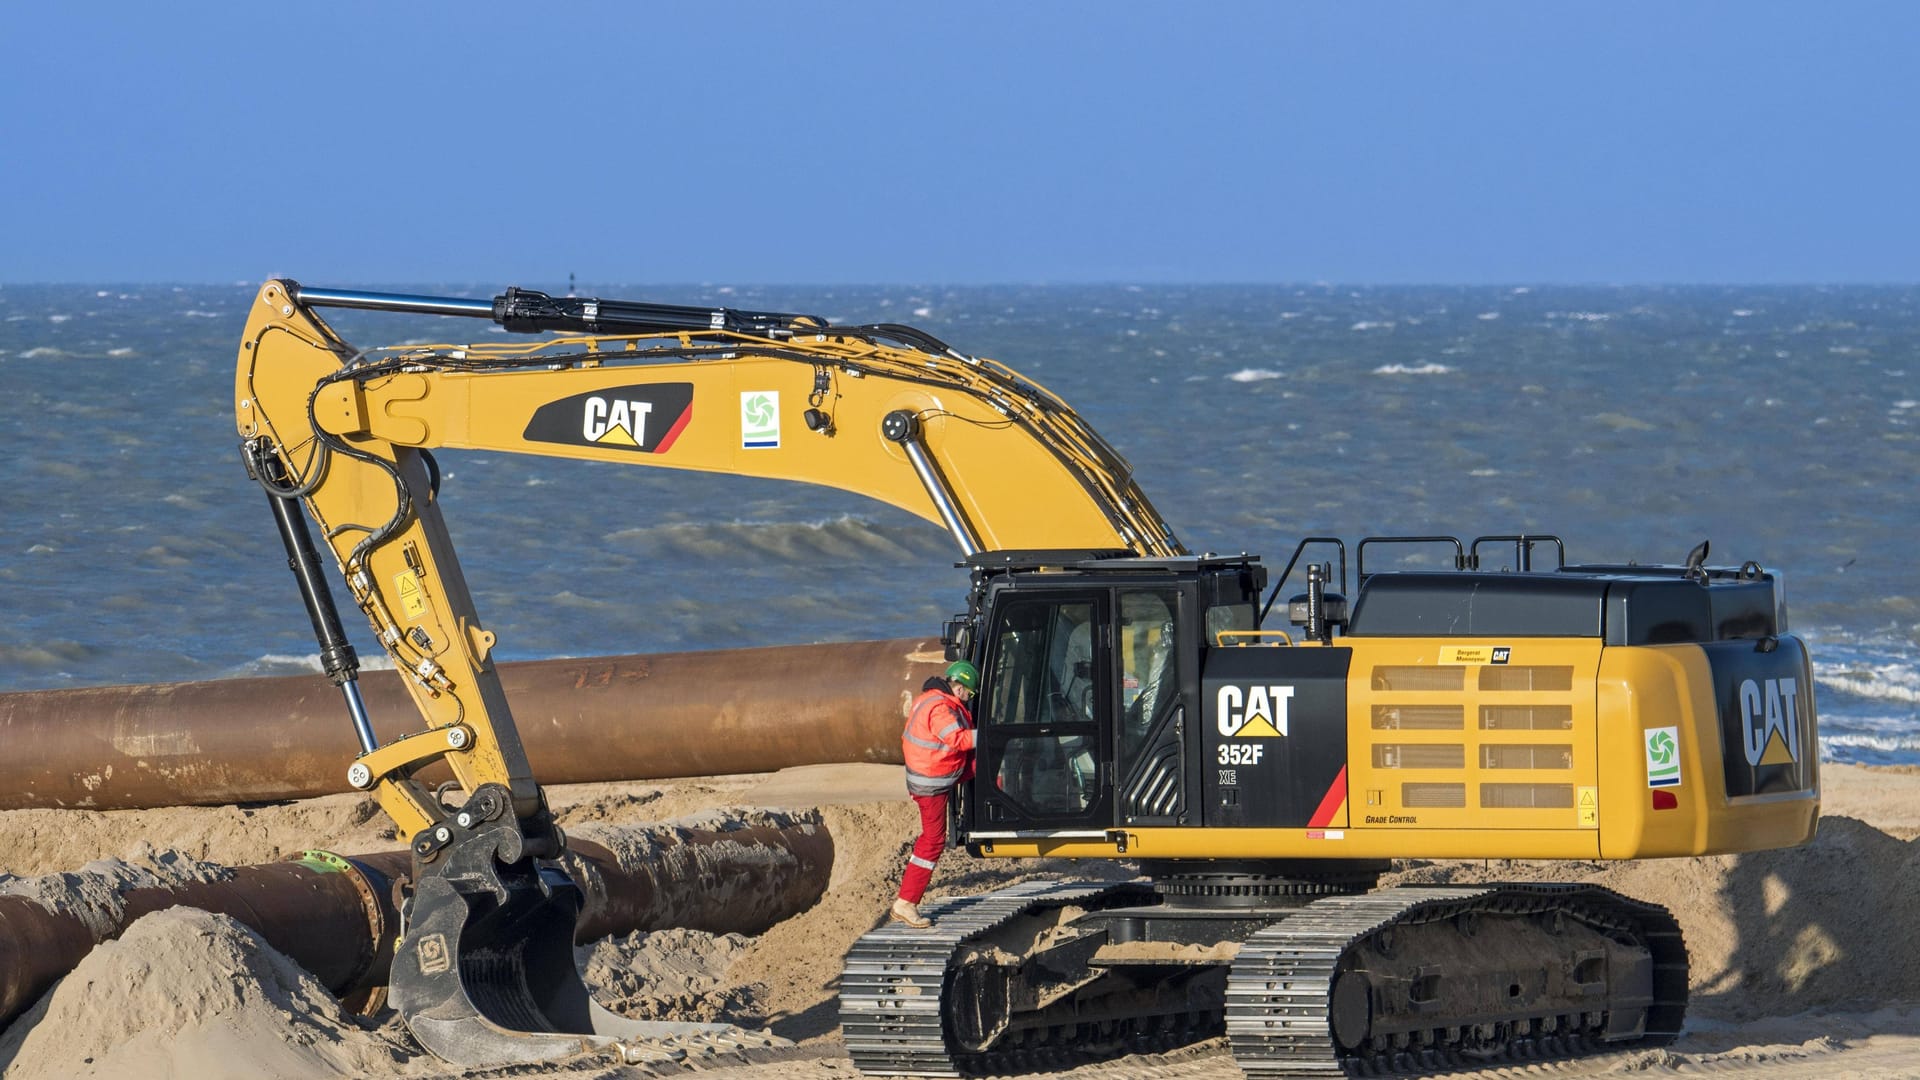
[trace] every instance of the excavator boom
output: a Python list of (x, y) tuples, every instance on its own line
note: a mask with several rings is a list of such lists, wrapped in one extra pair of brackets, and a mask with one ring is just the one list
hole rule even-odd
[[(572, 298), (512, 288), (490, 301), (311, 288), (281, 279), (264, 284), (251, 308), (236, 369), (236, 420), (248, 473), (265, 489), (330, 677), (341, 688), (362, 752), (347, 773), (352, 786), (373, 793), (413, 852), (414, 892), (394, 974), (394, 1002), (426, 1046), (456, 1063), (536, 1060), (577, 1051), (618, 1026), (588, 1001), (570, 964), (575, 889), (553, 865), (566, 843), (548, 813), (491, 662), (496, 637), (481, 622), (440, 513), (434, 448), (480, 449), (815, 482), (870, 496), (946, 527), (965, 556), (1011, 548), (1075, 548), (1173, 556), (1183, 549), (1132, 479), (1129, 465), (1058, 397), (996, 362), (963, 354), (916, 329), (888, 324), (837, 328), (817, 316)], [(323, 545), (404, 681), (425, 725), (381, 732), (356, 688), (357, 658), (342, 629), (318, 554)], [(489, 319), (512, 332), (576, 334), (524, 341), (355, 349), (319, 315), (327, 307)], [(414, 776), (441, 760), (456, 780), (431, 791)]]

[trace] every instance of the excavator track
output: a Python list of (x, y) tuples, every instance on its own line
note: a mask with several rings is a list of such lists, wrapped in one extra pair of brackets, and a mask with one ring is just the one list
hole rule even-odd
[[(856, 1069), (874, 1075), (952, 1077), (1037, 1071), (1131, 1052), (1170, 1049), (1218, 1028), (1219, 1014), (1200, 1015), (1184, 1010), (1104, 1022), (1075, 1022), (1023, 1027), (985, 1051), (967, 1051), (955, 1032), (950, 999), (969, 949), (1016, 920), (1064, 907), (1111, 906), (1150, 898), (1150, 888), (1138, 883), (1113, 885), (1031, 881), (986, 895), (950, 899), (922, 907), (934, 925), (921, 931), (893, 923), (862, 936), (848, 955), (839, 986), (844, 1040)], [(962, 987), (957, 994), (972, 997), (980, 988)]]
[[(1227, 988), (1227, 1028), (1232, 1055), (1248, 1076), (1323, 1077), (1388, 1074), (1579, 1054), (1598, 1047), (1664, 1046), (1677, 1036), (1686, 1006), (1688, 961), (1678, 924), (1667, 911), (1594, 886), (1506, 885), (1483, 887), (1408, 887), (1316, 901), (1248, 939), (1233, 964)], [(1535, 968), (1566, 969), (1560, 982), (1492, 972), (1501, 949), (1521, 950)], [(1552, 940), (1567, 950), (1559, 963), (1540, 963), (1540, 948)], [(1414, 959), (1393, 971), (1396, 945)]]

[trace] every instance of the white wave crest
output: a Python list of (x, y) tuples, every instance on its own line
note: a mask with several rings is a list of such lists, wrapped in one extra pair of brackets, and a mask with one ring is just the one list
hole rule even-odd
[(1282, 372), (1276, 370), (1264, 368), (1245, 368), (1224, 377), (1228, 380), (1241, 383), (1246, 383), (1276, 379), (1284, 377)]
[[(267, 653), (239, 665), (227, 672), (225, 677), (275, 676), (320, 673), (323, 669), (317, 654), (289, 654)], [(361, 670), (391, 670), (395, 667), (392, 659), (384, 653), (362, 653), (359, 657)]]
[(1859, 733), (1847, 733), (1833, 734), (1823, 730), (1820, 734), (1820, 741), (1823, 748), (1847, 747), (1869, 749), (1887, 753), (1895, 753), (1905, 751), (1920, 751), (1920, 735), (1882, 735)]
[(1373, 374), (1384, 375), (1434, 375), (1451, 373), (1453, 369), (1449, 366), (1435, 362), (1430, 361), (1415, 365), (1409, 365), (1397, 363), (1385, 365), (1373, 369)]
[(885, 525), (848, 514), (834, 519), (810, 523), (732, 522), (677, 523), (624, 529), (607, 534), (605, 540), (626, 550), (665, 552), (722, 562), (736, 562), (746, 553), (790, 563), (812, 563), (827, 560), (877, 560), (908, 562), (949, 555), (950, 537), (928, 524)]
[(1880, 664), (1868, 666), (1823, 664), (1815, 662), (1815, 685), (1866, 699), (1920, 705), (1920, 675), (1913, 668), (1897, 664)]

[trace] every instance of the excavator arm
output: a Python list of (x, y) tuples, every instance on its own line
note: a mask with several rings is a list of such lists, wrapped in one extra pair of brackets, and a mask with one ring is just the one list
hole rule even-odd
[[(572, 886), (546, 862), (564, 854), (491, 664), (495, 636), (482, 626), (440, 513), (433, 448), (482, 449), (819, 483), (869, 496), (946, 527), (966, 556), (986, 551), (1072, 549), (1172, 556), (1184, 550), (1132, 479), (1129, 465), (1058, 397), (995, 361), (964, 355), (916, 329), (888, 324), (837, 328), (814, 316), (563, 298), (513, 288), (490, 301), (314, 289), (279, 279), (264, 284), (251, 308), (236, 369), (236, 419), (248, 471), (266, 490), (332, 680), (341, 687), (363, 751), (348, 772), (353, 786), (372, 792), (414, 852), (414, 900), (395, 966), (394, 1001), (422, 1041), (441, 1056), (464, 1063), (543, 1059), (589, 1046), (606, 1027), (571, 973)], [(355, 689), (357, 658), (340, 627), (307, 518), (418, 706), (423, 724), (406, 734), (378, 734)], [(324, 307), (487, 318), (510, 331), (590, 334), (517, 341), (359, 349), (345, 342), (318, 313)], [(417, 775), (443, 761), (455, 779), (430, 791)]]

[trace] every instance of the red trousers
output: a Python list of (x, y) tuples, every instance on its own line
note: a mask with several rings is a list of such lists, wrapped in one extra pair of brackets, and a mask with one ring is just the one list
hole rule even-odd
[(935, 866), (943, 853), (946, 843), (948, 792), (932, 796), (910, 795), (920, 810), (921, 830), (905, 868), (898, 896), (909, 903), (917, 904), (925, 894)]

